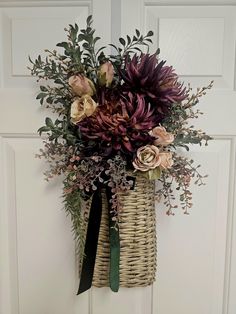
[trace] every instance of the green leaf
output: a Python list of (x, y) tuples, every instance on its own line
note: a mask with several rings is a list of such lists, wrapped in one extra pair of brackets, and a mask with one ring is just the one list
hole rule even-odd
[(60, 79), (56, 79), (55, 78), (54, 83), (64, 85), (63, 81)]
[(105, 50), (106, 46), (102, 46), (104, 47), (99, 48), (97, 52), (96, 51), (96, 55), (100, 53), (98, 52), (101, 52), (104, 48)]
[(140, 48), (136, 47), (132, 48), (137, 51), (142, 52), (142, 50)]
[(86, 22), (89, 27), (92, 23), (92, 15), (88, 16), (88, 17), (86, 21)]
[(146, 36), (149, 37), (153, 36), (154, 35), (153, 31), (149, 31)]
[(75, 23), (75, 27), (74, 28), (77, 33), (79, 29), (79, 28), (77, 23)]
[(39, 93), (36, 97), (36, 99), (38, 99), (45, 98), (47, 94), (43, 93)]
[(186, 145), (180, 144), (179, 146), (184, 148), (188, 151), (189, 151), (189, 147)]
[(66, 42), (62, 42), (60, 43), (59, 43), (55, 46), (60, 47), (61, 47), (65, 49), (66, 50), (70, 49), (69, 48), (69, 44)]
[(58, 119), (56, 119), (55, 122), (55, 126), (57, 126), (62, 123), (62, 121)]
[(147, 179), (151, 180), (155, 180), (159, 179), (161, 175), (161, 171), (160, 167), (156, 167), (155, 169), (151, 169), (148, 171), (143, 172), (139, 171), (138, 174), (146, 178)]
[(58, 137), (63, 134), (62, 130), (58, 129), (55, 129), (54, 131), (53, 129), (53, 133), (55, 137)]
[(135, 31), (138, 38), (140, 36), (140, 32), (137, 28)]
[(33, 64), (34, 63), (29, 55), (28, 58), (29, 62)]
[(149, 170), (148, 172), (148, 176), (149, 180), (155, 180), (159, 179), (161, 175), (161, 171), (160, 167), (157, 167), (157, 168)]
[(83, 47), (84, 49), (88, 49), (89, 47), (89, 45), (86, 41), (84, 44), (83, 42)]
[(122, 38), (119, 38), (119, 42), (124, 46), (126, 45), (126, 41)]
[(109, 46), (110, 46), (117, 50), (118, 51), (119, 51), (117, 47), (113, 44), (109, 44)]
[(40, 136), (42, 136), (40, 135), (44, 132), (46, 132), (50, 131), (50, 128), (46, 126), (42, 126), (44, 127), (40, 127), (37, 132), (38, 132)]
[(101, 65), (102, 62), (103, 64), (103, 61), (106, 61), (106, 57), (103, 51), (98, 55), (98, 57), (97, 58)]
[(53, 97), (48, 97), (46, 100), (46, 101), (48, 104), (52, 104), (53, 102)]
[(94, 44), (102, 38), (100, 37), (95, 37), (93, 41), (94, 41)]
[(71, 134), (66, 134), (65, 138), (70, 144), (74, 144), (76, 140), (75, 136), (74, 136)]
[(79, 34), (78, 39), (78, 41), (86, 40), (86, 38), (87, 36), (83, 34)]
[(129, 35), (127, 35), (127, 39), (128, 45), (131, 43), (131, 39)]
[(47, 117), (46, 116), (45, 122), (46, 126), (50, 127), (48, 128), (53, 128), (54, 126), (53, 122), (52, 122), (51, 118)]
[(40, 90), (44, 92), (45, 92), (49, 91), (46, 89), (48, 88), (44, 86), (40, 86)]

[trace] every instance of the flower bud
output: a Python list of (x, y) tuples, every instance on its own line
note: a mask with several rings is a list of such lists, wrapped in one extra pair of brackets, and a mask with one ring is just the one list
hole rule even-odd
[(109, 87), (111, 84), (113, 80), (114, 76), (114, 68), (111, 62), (108, 61), (104, 63), (100, 66), (98, 73), (98, 80), (100, 85), (103, 86)]
[(82, 75), (74, 75), (69, 78), (69, 84), (74, 94), (78, 96), (88, 95), (91, 96), (93, 95), (95, 91), (95, 87), (92, 81)]

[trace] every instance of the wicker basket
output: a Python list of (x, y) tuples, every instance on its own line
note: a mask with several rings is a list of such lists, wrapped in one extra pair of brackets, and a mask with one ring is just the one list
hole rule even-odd
[[(136, 181), (134, 190), (129, 191), (120, 195), (123, 209), (120, 215), (120, 244), (121, 248), (120, 257), (120, 286), (125, 287), (131, 287), (146, 286), (151, 284), (155, 281), (156, 265), (156, 229), (155, 212), (154, 189), (154, 181), (149, 181), (142, 177), (136, 177)], [(109, 243), (108, 212), (107, 201), (104, 195), (103, 203), (102, 217), (99, 236), (96, 260), (95, 268), (93, 278), (93, 286), (100, 287), (109, 286)]]

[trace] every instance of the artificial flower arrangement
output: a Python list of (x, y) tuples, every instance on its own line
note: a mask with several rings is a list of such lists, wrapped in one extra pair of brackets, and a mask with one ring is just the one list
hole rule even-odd
[[(40, 55), (32, 63), (31, 74), (38, 77), (41, 84), (37, 99), (59, 116), (55, 121), (47, 117), (44, 125), (38, 130), (40, 135), (46, 132), (47, 138), (44, 142), (45, 146), (37, 157), (45, 157), (49, 164), (49, 169), (45, 174), (47, 180), (59, 175), (64, 174), (63, 193), (65, 208), (71, 217), (75, 235), (83, 261), (81, 281), (91, 281), (87, 283), (83, 283), (79, 293), (88, 289), (92, 283), (101, 216), (101, 191), (105, 188), (109, 211), (110, 247), (111, 270), (110, 275), (110, 285), (113, 291), (117, 291), (119, 287), (119, 238), (120, 216), (127, 210), (120, 200), (121, 193), (131, 193), (136, 184), (136, 178), (141, 177), (145, 180), (158, 180), (158, 189), (155, 195), (163, 197), (168, 215), (172, 215), (177, 205), (173, 203), (175, 196), (174, 189), (179, 192), (181, 206), (185, 214), (192, 206), (192, 195), (189, 189), (192, 178), (198, 186), (203, 184), (204, 176), (199, 173), (198, 168), (192, 160), (180, 155), (176, 149), (180, 147), (189, 150), (189, 144), (206, 144), (210, 137), (200, 130), (188, 125), (189, 120), (196, 118), (202, 113), (194, 108), (200, 99), (212, 86), (212, 82), (206, 87), (200, 88), (193, 94), (191, 87), (185, 87), (180, 81), (172, 66), (168, 66), (159, 56), (159, 48), (153, 55), (148, 52), (153, 32), (149, 31), (144, 37), (137, 29), (134, 36), (119, 39), (120, 47), (111, 44), (114, 53), (109, 55), (104, 54), (106, 47), (96, 48), (96, 44), (100, 38), (94, 35), (95, 31), (92, 27), (92, 17), (88, 16), (86, 29), (79, 29), (77, 24), (66, 29), (68, 40), (57, 44), (64, 53), (46, 50), (48, 56), (43, 60)], [(83, 204), (89, 204), (90, 208), (86, 216)]]

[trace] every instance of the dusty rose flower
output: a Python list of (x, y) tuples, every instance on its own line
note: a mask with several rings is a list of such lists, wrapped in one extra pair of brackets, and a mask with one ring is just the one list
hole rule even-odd
[(145, 145), (147, 146), (140, 147), (137, 151), (137, 157), (134, 159), (133, 164), (134, 168), (141, 171), (147, 171), (151, 169), (154, 169), (160, 165), (161, 161), (159, 150), (156, 146), (152, 145)]
[(111, 62), (108, 61), (104, 63), (100, 66), (98, 73), (99, 84), (103, 86), (106, 85), (106, 87), (110, 86), (113, 80), (114, 74), (114, 70), (113, 66)]
[(84, 76), (82, 75), (74, 75), (70, 77), (68, 82), (71, 87), (74, 94), (78, 96), (88, 95), (91, 96), (94, 94), (95, 90), (95, 88), (93, 82)]
[(70, 111), (71, 119), (72, 123), (76, 124), (81, 121), (86, 117), (91, 116), (94, 112), (96, 110), (97, 104), (89, 95), (85, 95), (80, 98), (76, 98), (74, 102), (72, 103), (71, 108), (71, 113)]
[(163, 152), (159, 154), (161, 159), (160, 167), (163, 169), (167, 169), (172, 167), (173, 165), (172, 153), (170, 152)]
[(174, 141), (174, 135), (168, 132), (167, 132), (165, 128), (161, 126), (157, 127), (156, 127), (150, 131), (150, 135), (156, 138), (156, 140), (154, 142), (155, 145), (159, 145), (166, 146), (170, 144)]

